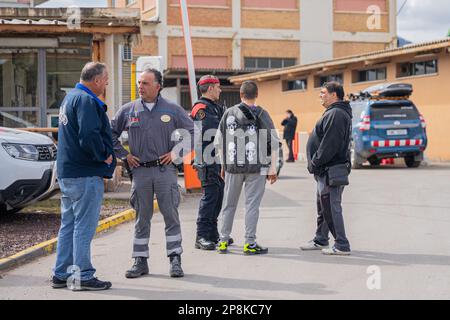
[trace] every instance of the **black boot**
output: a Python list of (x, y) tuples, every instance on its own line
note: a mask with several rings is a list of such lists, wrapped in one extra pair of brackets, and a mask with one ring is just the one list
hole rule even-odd
[(198, 238), (195, 243), (195, 247), (196, 249), (207, 250), (215, 250), (216, 246), (215, 242), (207, 240), (208, 239), (202, 238)]
[(147, 262), (147, 258), (143, 257), (137, 257), (131, 269), (126, 272), (126, 278), (136, 278), (140, 277), (149, 273), (148, 263)]
[(182, 268), (181, 265), (181, 256), (179, 255), (172, 255), (174, 256), (170, 256), (170, 276), (174, 278), (184, 277), (184, 273)]

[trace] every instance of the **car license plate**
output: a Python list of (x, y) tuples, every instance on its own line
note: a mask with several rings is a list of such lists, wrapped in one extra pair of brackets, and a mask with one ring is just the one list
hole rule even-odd
[(399, 130), (387, 130), (387, 135), (390, 136), (407, 135), (407, 133), (408, 133), (406, 129), (403, 129)]

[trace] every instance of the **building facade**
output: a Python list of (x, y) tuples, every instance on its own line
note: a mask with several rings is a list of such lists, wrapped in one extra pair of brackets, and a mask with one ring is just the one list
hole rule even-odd
[[(195, 66), (199, 75), (218, 71), (225, 83), (225, 87), (235, 92), (236, 88), (231, 84), (226, 82), (227, 77), (237, 73), (278, 68), (327, 60), (344, 56), (395, 47), (397, 42), (396, 7), (396, 0), (239, 0), (187, 0), (188, 4)], [(184, 98), (188, 91), (186, 69), (186, 54), (183, 36), (179, 0), (110, 0), (108, 5), (123, 8), (138, 8), (141, 12), (142, 24), (141, 35), (142, 43), (132, 49), (134, 58), (141, 56), (162, 56), (162, 65), (169, 87), (176, 87), (176, 99), (186, 104)], [(236, 96), (227, 97), (234, 101)]]
[(299, 119), (299, 131), (310, 132), (324, 111), (319, 101), (320, 87), (327, 81), (336, 80), (342, 83), (347, 94), (352, 93), (357, 93), (371, 86), (384, 83), (397, 82), (409, 83), (413, 85), (414, 92), (411, 99), (417, 106), (427, 123), (427, 133), (429, 141), (426, 156), (430, 159), (436, 161), (450, 161), (450, 141), (447, 137), (450, 120), (450, 102), (443, 93), (448, 91), (450, 80), (450, 37), (441, 41), (405, 46), (405, 47), (336, 59), (319, 63), (255, 73), (231, 78), (231, 82), (237, 85), (247, 80), (253, 80), (258, 81), (260, 91), (258, 103), (267, 109), (280, 129), (280, 125), (287, 109), (292, 109)]
[(112, 115), (122, 99), (122, 70), (121, 47), (130, 44), (133, 40), (133, 36), (140, 33), (140, 11), (135, 9), (91, 9), (85, 8), (74, 11), (67, 9), (47, 9), (9, 6), (11, 7), (0, 7), (0, 126), (13, 127), (55, 127), (58, 123), (59, 106), (68, 91), (72, 89), (79, 80), (81, 70), (88, 61), (101, 61), (108, 65), (110, 81), (104, 98), (109, 107), (109, 114)]

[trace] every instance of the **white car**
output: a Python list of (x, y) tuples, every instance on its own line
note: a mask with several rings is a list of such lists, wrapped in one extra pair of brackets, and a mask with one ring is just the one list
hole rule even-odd
[(8, 128), (0, 127), (0, 214), (16, 212), (25, 207), (38, 201), (49, 198), (57, 189), (56, 174), (56, 162), (57, 148), (50, 138), (41, 134), (32, 133)]

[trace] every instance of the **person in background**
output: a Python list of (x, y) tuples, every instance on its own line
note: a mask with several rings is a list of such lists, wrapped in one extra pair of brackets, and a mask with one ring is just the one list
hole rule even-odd
[(295, 162), (293, 150), (293, 141), (294, 141), (297, 128), (297, 124), (298, 122), (297, 118), (291, 110), (287, 110), (286, 113), (286, 117), (282, 122), (281, 124), (284, 128), (283, 134), (283, 138), (286, 142), (289, 151), (289, 155), (287, 160), (285, 161), (288, 162)]

